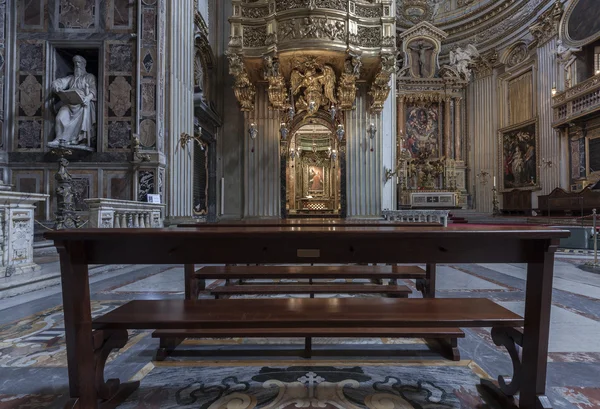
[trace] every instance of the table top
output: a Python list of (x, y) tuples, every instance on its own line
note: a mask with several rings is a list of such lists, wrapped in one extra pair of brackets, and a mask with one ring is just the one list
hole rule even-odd
[(246, 237), (282, 238), (305, 237), (317, 238), (319, 236), (332, 239), (339, 237), (350, 237), (413, 238), (474, 238), (478, 236), (500, 238), (541, 239), (548, 239), (567, 238), (571, 233), (567, 230), (538, 226), (484, 226), (454, 225), (446, 227), (439, 225), (416, 226), (386, 225), (345, 226), (341, 225), (325, 226), (295, 225), (285, 226), (274, 226), (267, 229), (262, 226), (241, 225), (237, 226), (216, 226), (199, 229), (197, 228), (131, 229), (73, 229), (47, 232), (43, 235), (47, 239), (60, 241), (65, 240), (117, 240), (134, 239), (167, 238), (178, 239), (233, 237), (239, 238)]

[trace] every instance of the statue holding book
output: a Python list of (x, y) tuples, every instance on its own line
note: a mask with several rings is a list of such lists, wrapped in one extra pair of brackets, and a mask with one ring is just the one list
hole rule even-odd
[(47, 145), (54, 148), (63, 145), (68, 145), (72, 146), (81, 144), (88, 146), (95, 135), (97, 90), (96, 79), (94, 75), (86, 72), (86, 60), (80, 55), (73, 57), (74, 69), (74, 74), (66, 77), (55, 80), (52, 84), (52, 91), (60, 98), (64, 105), (60, 109), (56, 117), (55, 124), (56, 139)]

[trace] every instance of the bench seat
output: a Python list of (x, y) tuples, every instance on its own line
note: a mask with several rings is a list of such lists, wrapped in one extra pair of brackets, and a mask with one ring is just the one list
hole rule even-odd
[(262, 265), (258, 266), (206, 266), (195, 271), (195, 277), (199, 279), (271, 279), (275, 278), (298, 279), (371, 279), (375, 280), (386, 279), (421, 279), (426, 277), (426, 272), (423, 268), (416, 266), (386, 266), (382, 265), (374, 266), (349, 265), (337, 266), (287, 266)]
[(392, 297), (398, 297), (405, 298), (413, 291), (405, 285), (383, 285), (326, 283), (324, 284), (276, 284), (254, 285), (233, 285), (221, 286), (210, 289), (210, 293), (217, 298), (224, 296), (247, 295), (265, 295), (288, 294), (327, 294), (383, 294)]
[(131, 301), (93, 320), (93, 328), (98, 329), (193, 329), (208, 328), (217, 329), (240, 328), (351, 328), (355, 327), (370, 328), (402, 327), (407, 328), (480, 327), (523, 327), (523, 318), (488, 299), (480, 298), (458, 299), (425, 299), (377, 298), (258, 299), (194, 300), (139, 300)]

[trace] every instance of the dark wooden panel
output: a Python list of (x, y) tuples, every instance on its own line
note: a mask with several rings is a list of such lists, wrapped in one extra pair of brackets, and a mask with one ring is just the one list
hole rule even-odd
[(263, 265), (259, 266), (206, 266), (196, 271), (195, 277), (205, 279), (225, 279), (229, 278), (254, 279), (269, 279), (278, 278), (301, 279), (389, 279), (398, 278), (413, 279), (426, 277), (425, 270), (417, 266), (266, 266)]
[(94, 320), (94, 328), (111, 329), (143, 329), (258, 328), (279, 327), (288, 328), (311, 327), (319, 328), (328, 327), (465, 327), (489, 327), (504, 326), (517, 327), (523, 325), (523, 318), (488, 299), (401, 299), (379, 298), (353, 298), (345, 299), (327, 298), (325, 299), (245, 299), (223, 300), (140, 300), (132, 301)]
[(285, 284), (281, 285), (277, 284), (255, 285), (230, 285), (217, 287), (210, 290), (211, 294), (228, 295), (259, 294), (267, 295), (271, 294), (394, 294), (407, 295), (413, 291), (408, 287), (403, 285), (378, 285), (356, 284), (333, 284)]
[(460, 328), (372, 328), (368, 327), (350, 328), (308, 328), (287, 328), (215, 329), (185, 330), (157, 330), (153, 332), (152, 337), (157, 338), (218, 338), (241, 337), (245, 338), (280, 337), (355, 337), (366, 338), (370, 337), (411, 338), (447, 337), (464, 338), (465, 334)]

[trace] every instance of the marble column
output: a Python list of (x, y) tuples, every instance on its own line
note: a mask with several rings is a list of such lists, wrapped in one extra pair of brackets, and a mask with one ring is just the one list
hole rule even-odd
[[(470, 181), (474, 198), (475, 209), (480, 212), (492, 213), (492, 198), (493, 176), (497, 177), (499, 188), (500, 184), (496, 152), (498, 144), (497, 139), (497, 100), (496, 75), (490, 70), (477, 73), (475, 80), (469, 85), (468, 90), (470, 119), (470, 128), (472, 142), (469, 154), (472, 171)], [(488, 172), (487, 177), (476, 177), (482, 172)], [(488, 180), (485, 185), (482, 180)]]
[(454, 160), (458, 161), (462, 160), (462, 145), (461, 140), (463, 136), (462, 134), (461, 121), (461, 112), (462, 98), (455, 98), (454, 111), (454, 133), (455, 137), (454, 144), (455, 142), (454, 153)]
[[(368, 110), (369, 106), (366, 84), (358, 84), (356, 103), (356, 109), (345, 114), (347, 146), (347, 184), (346, 188), (347, 194), (347, 218), (380, 217), (382, 208), (383, 164), (382, 157), (382, 134), (383, 124), (381, 115), (371, 115)], [(376, 138), (370, 139), (366, 131), (372, 122), (377, 128)]]
[(250, 123), (254, 122), (258, 128), (258, 135), (255, 139), (251, 139), (248, 132), (244, 132), (244, 181), (243, 185), (244, 193), (244, 218), (279, 218), (281, 209), (281, 192), (280, 161), (279, 112), (270, 108), (266, 84), (261, 84), (257, 86), (254, 112), (244, 113), (245, 130), (249, 129)]
[(446, 158), (450, 158), (452, 149), (451, 148), (450, 135), (451, 137), (451, 98), (446, 98), (444, 102), (444, 155)]
[[(384, 109), (381, 115), (382, 155), (383, 168), (395, 170), (396, 166), (396, 157), (397, 151), (396, 147), (397, 135), (396, 125), (398, 121), (396, 119), (396, 103), (395, 92), (391, 92), (384, 105)], [(382, 186), (382, 209), (396, 210), (396, 180), (397, 176), (395, 176)], [(396, 82), (394, 73), (390, 81), (390, 86), (393, 90)]]
[(167, 216), (170, 221), (192, 217), (193, 211), (193, 152), (195, 148), (195, 142), (191, 141), (184, 146), (180, 146), (180, 134), (185, 133), (193, 136), (194, 112), (193, 62), (194, 54), (194, 0), (182, 0), (176, 3), (169, 2), (166, 16), (169, 20), (167, 26), (169, 40), (167, 54), (168, 63), (167, 78), (168, 83), (167, 98), (168, 159), (167, 208)]

